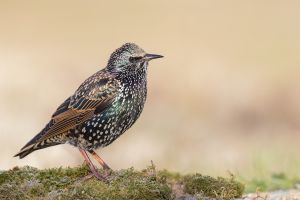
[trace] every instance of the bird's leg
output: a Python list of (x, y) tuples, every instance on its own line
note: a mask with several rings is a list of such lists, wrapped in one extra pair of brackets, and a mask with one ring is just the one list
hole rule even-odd
[(94, 150), (90, 150), (89, 153), (91, 153), (91, 154), (94, 158), (94, 159), (98, 161), (101, 166), (103, 167), (104, 171), (104, 176), (105, 178), (111, 175), (112, 170), (105, 162)]
[(89, 166), (88, 162), (84, 159), (83, 163), (82, 164), (82, 165), (86, 165)]
[(80, 153), (81, 153), (89, 167), (93, 175), (98, 179), (102, 181), (106, 181), (105, 177), (104, 177), (100, 175), (95, 167), (88, 156), (85, 150), (79, 148)]
[(94, 159), (98, 161), (101, 166), (102, 166), (104, 170), (111, 170), (111, 169), (105, 162), (94, 150), (90, 150), (89, 153), (91, 153), (91, 154), (94, 158)]

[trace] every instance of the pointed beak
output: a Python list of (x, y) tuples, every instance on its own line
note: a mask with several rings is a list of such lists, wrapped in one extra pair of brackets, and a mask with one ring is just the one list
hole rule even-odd
[(146, 54), (144, 57), (144, 59), (149, 60), (160, 58), (164, 57), (162, 55), (150, 54)]

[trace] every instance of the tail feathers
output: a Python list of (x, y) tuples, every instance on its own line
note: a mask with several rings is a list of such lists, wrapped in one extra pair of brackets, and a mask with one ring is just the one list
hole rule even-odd
[(14, 156), (14, 157), (18, 157), (18, 155), (20, 159), (24, 158), (26, 156), (36, 150), (38, 149), (35, 148), (35, 144), (31, 144), (33, 145), (30, 145), (20, 150), (20, 152), (15, 155)]
[(14, 157), (18, 157), (18, 155), (20, 159), (24, 158), (26, 156), (36, 150), (42, 149), (48, 147), (58, 145), (63, 143), (61, 142), (56, 142), (46, 143), (44, 140), (43, 142), (39, 142), (39, 143), (32, 144), (28, 146), (23, 147), (15, 156), (14, 154)]
[(45, 135), (52, 125), (53, 123), (53, 121), (51, 120), (42, 131), (29, 141), (20, 151), (20, 152), (13, 156), (16, 157), (20, 156), (18, 157), (21, 159), (23, 158), (34, 151), (37, 150), (52, 146), (64, 143), (66, 142), (65, 133), (59, 134), (60, 135), (55, 135), (55, 137), (48, 138), (44, 140), (41, 140), (41, 138)]

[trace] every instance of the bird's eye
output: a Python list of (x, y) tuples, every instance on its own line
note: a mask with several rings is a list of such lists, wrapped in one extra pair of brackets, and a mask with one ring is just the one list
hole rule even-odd
[(129, 59), (130, 63), (131, 61), (132, 63), (137, 62), (143, 58), (142, 56), (138, 56), (136, 57), (130, 57)]

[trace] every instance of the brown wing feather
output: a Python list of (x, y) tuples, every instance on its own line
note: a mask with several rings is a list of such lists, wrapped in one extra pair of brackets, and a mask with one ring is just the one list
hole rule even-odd
[(38, 141), (39, 142), (49, 138), (54, 137), (59, 134), (67, 132), (69, 130), (74, 128), (85, 121), (93, 116), (96, 108), (98, 112), (104, 109), (111, 104), (114, 100), (116, 96), (117, 90), (119, 85), (113, 78), (103, 75), (99, 77), (99, 75), (95, 74), (84, 82), (78, 89), (68, 102), (69, 105), (66, 107), (65, 105), (59, 107), (59, 112), (56, 111), (52, 119), (53, 123), (49, 129), (43, 135)]
[(64, 112), (68, 110), (68, 107), (70, 103), (71, 99), (71, 97), (70, 97), (64, 101), (57, 109), (53, 114), (52, 117), (55, 117), (56, 115), (60, 115), (59, 114)]

